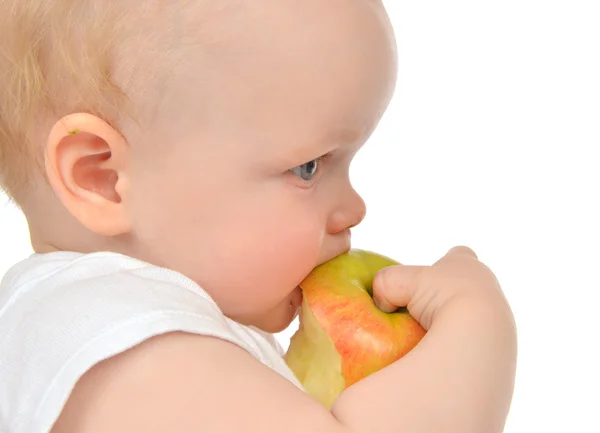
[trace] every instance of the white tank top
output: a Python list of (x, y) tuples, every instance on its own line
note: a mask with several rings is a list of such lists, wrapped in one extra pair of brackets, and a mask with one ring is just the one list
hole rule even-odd
[(217, 337), (234, 343), (302, 389), (282, 358), (283, 350), (274, 337), (257, 329), (241, 325), (225, 317), (210, 296), (192, 281), (179, 273), (118, 254), (105, 252), (89, 254), (59, 252), (46, 254), (35, 254), (12, 268), (0, 283), (0, 433), (45, 433), (51, 430), (78, 379), (99, 361), (109, 358), (161, 333), (180, 331)]

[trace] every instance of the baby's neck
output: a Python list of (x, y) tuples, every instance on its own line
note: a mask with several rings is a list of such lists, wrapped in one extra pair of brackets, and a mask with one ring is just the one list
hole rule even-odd
[(91, 232), (84, 227), (73, 217), (52, 192), (50, 188), (39, 187), (32, 191), (21, 201), (21, 209), (26, 218), (29, 229), (31, 245), (35, 253), (48, 253), (62, 251), (70, 251), (86, 253), (103, 250), (112, 250), (113, 246), (108, 245), (108, 240), (100, 237)]

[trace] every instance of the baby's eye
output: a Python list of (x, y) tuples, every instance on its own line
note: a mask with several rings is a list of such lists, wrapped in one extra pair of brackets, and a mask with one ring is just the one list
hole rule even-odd
[(293, 168), (290, 171), (295, 175), (301, 178), (306, 181), (310, 181), (317, 171), (320, 160), (320, 158), (318, 158)]

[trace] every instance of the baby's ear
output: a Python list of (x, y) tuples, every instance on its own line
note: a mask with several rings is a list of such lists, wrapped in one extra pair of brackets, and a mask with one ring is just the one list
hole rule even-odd
[(96, 116), (85, 113), (76, 113), (65, 117), (55, 124), (49, 135), (45, 150), (45, 166), (48, 179), (54, 191), (65, 207), (86, 227), (94, 233), (105, 236), (115, 236), (129, 232), (131, 228), (131, 220), (122, 197), (128, 191), (127, 162), (129, 158), (129, 147), (125, 139), (110, 125)]

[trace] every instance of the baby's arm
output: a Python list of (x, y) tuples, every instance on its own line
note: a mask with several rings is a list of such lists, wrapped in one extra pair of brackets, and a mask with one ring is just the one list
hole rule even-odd
[(154, 338), (93, 368), (79, 381), (52, 433), (129, 433), (133, 431), (180, 433), (390, 433), (498, 433), (502, 431), (512, 393), (516, 352), (516, 340), (512, 315), (496, 285), (495, 279), (476, 260), (462, 254), (451, 253), (426, 272), (407, 267), (395, 269), (377, 284), (376, 290), (385, 303), (408, 304), (409, 311), (420, 319), (429, 332), (418, 346), (403, 359), (361, 381), (342, 393), (330, 412), (285, 379), (233, 344), (214, 338), (182, 333), (172, 333)]

